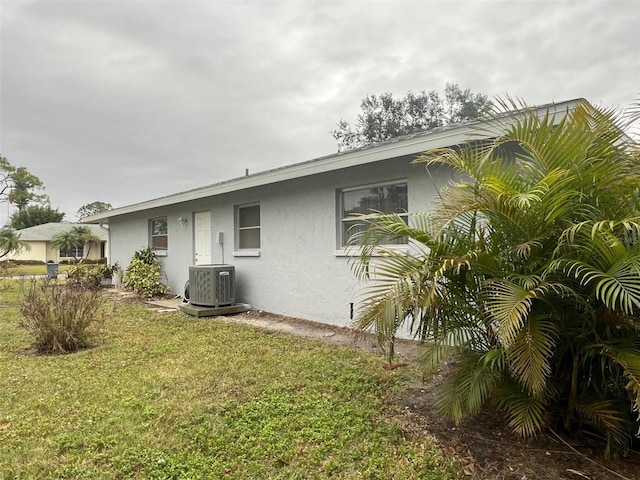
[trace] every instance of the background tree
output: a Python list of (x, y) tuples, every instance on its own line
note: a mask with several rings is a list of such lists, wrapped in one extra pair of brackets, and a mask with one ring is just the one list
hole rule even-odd
[(43, 206), (35, 205), (31, 205), (15, 212), (10, 218), (10, 225), (17, 230), (37, 225), (53, 222), (61, 222), (64, 217), (64, 213), (52, 208), (48, 205)]
[(91, 203), (81, 206), (78, 210), (76, 215), (79, 221), (89, 216), (113, 209), (113, 206), (109, 203), (98, 201), (96, 201)]
[(25, 243), (20, 239), (20, 235), (14, 230), (8, 226), (3, 226), (5, 227), (0, 228), (0, 258), (4, 257), (10, 253), (13, 252), (19, 253), (23, 249), (30, 249), (29, 245)]
[(485, 95), (472, 93), (469, 88), (463, 89), (456, 84), (448, 83), (445, 88), (444, 97), (435, 91), (422, 91), (417, 94), (409, 91), (403, 99), (395, 99), (391, 93), (383, 93), (379, 95), (370, 95), (361, 101), (362, 113), (358, 115), (354, 128), (342, 118), (331, 135), (336, 139), (339, 151), (344, 151), (387, 140), (400, 136), (481, 117), (487, 113), (492, 106), (491, 100)]
[(0, 155), (0, 202), (7, 201), (18, 209), (10, 218), (10, 224), (15, 230), (50, 222), (58, 222), (63, 219), (64, 213), (50, 207), (48, 197), (37, 192), (44, 189), (43, 182), (36, 176), (32, 174), (24, 167), (15, 167), (4, 157)]
[[(367, 291), (359, 317), (360, 328), (374, 328), (381, 342), (391, 344), (397, 329), (406, 322), (419, 338), (426, 340), (425, 370), (432, 372), (444, 355), (455, 354), (459, 362), (442, 387), (437, 407), (456, 421), (475, 414), (488, 400), (503, 409), (514, 432), (529, 437), (548, 427), (574, 432), (583, 429), (600, 430), (606, 439), (606, 451), (629, 448), (640, 427), (640, 213), (640, 149), (623, 132), (640, 113), (630, 117), (581, 102), (560, 121), (552, 113), (539, 117), (535, 110), (525, 109), (517, 119), (496, 115), (484, 132), (495, 139), (431, 152), (418, 161), (454, 170), (459, 180), (440, 190), (433, 213), (412, 216), (408, 226), (399, 215), (370, 216), (356, 273), (362, 278), (376, 280)], [(383, 246), (389, 235), (410, 237), (417, 254), (409, 256)], [(379, 253), (374, 270), (369, 268), (375, 253)], [(505, 102), (504, 109), (517, 107), (514, 103)]]
[(49, 201), (47, 196), (43, 194), (38, 194), (37, 191), (44, 189), (44, 184), (39, 178), (31, 173), (24, 167), (17, 167), (10, 174), (12, 185), (8, 197), (9, 202), (19, 210), (21, 210), (31, 204), (46, 205)]
[(8, 200), (8, 196), (10, 192), (12, 185), (11, 174), (15, 169), (4, 156), (0, 155), (0, 202)]

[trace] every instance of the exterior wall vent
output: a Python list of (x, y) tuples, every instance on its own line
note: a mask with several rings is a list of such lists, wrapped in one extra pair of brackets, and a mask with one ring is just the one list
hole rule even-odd
[(189, 302), (194, 305), (213, 307), (232, 305), (235, 303), (235, 267), (230, 265), (220, 264), (214, 264), (210, 265), (201, 265), (189, 267)]

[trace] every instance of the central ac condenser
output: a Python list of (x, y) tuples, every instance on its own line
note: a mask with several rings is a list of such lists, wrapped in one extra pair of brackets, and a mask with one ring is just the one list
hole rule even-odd
[(215, 307), (233, 305), (235, 302), (235, 267), (230, 265), (222, 264), (212, 264), (210, 265), (201, 265), (189, 267), (189, 300), (192, 305)]

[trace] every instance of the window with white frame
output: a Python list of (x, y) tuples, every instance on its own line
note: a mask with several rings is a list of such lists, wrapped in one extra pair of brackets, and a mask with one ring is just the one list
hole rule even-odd
[[(339, 191), (339, 242), (342, 247), (346, 246), (353, 234), (364, 232), (367, 228), (367, 224), (358, 218), (356, 215), (376, 213), (395, 213), (399, 215), (407, 222), (407, 211), (408, 207), (407, 194), (407, 181), (398, 181), (343, 189)], [(407, 244), (407, 237), (390, 237), (386, 244)], [(351, 245), (359, 243), (352, 240)]]
[(260, 249), (261, 243), (261, 237), (260, 232), (261, 228), (260, 209), (260, 204), (250, 204), (252, 205), (236, 206), (236, 248), (239, 250), (255, 250)]
[(150, 241), (150, 245), (152, 249), (157, 250), (167, 250), (168, 246), (168, 240), (167, 217), (161, 217), (159, 218), (151, 219), (149, 223)]
[(59, 254), (60, 258), (83, 258), (83, 246), (79, 245), (68, 248), (61, 248)]

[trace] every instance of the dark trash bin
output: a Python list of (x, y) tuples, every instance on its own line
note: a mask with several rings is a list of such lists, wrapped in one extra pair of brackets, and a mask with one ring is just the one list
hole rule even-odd
[(58, 263), (47, 263), (47, 272), (48, 278), (53, 279), (57, 279), (58, 275)]

